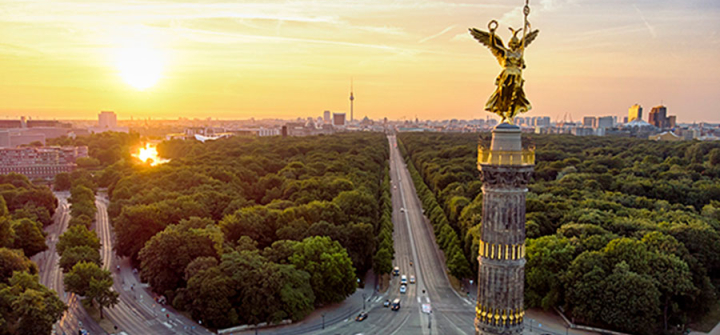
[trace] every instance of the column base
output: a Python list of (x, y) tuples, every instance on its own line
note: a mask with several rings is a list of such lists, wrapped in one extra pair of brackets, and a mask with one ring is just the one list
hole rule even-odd
[(486, 324), (476, 319), (474, 323), (475, 323), (475, 334), (478, 335), (522, 335), (524, 328), (523, 324), (508, 326), (495, 326)]

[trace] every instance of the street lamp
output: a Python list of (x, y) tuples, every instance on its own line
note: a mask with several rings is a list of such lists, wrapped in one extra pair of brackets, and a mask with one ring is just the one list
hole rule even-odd
[(362, 294), (363, 300), (363, 311), (364, 311), (366, 307), (365, 302), (366, 298), (366, 294), (364, 293)]
[(322, 313), (322, 329), (325, 329), (325, 313)]

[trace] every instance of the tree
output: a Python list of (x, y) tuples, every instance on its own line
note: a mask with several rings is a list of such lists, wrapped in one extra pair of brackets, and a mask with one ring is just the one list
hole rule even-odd
[(10, 279), (8, 285), (0, 284), (0, 320), (4, 320), (3, 326), (0, 330), (15, 329), (16, 334), (49, 334), (54, 323), (59, 320), (63, 313), (67, 308), (54, 291), (49, 290), (38, 282), (38, 276), (21, 271), (16, 271)]
[(78, 225), (82, 225), (88, 228), (89, 230), (94, 220), (85, 214), (82, 214), (76, 217), (71, 217), (71, 218), (68, 223), (68, 226), (71, 227)]
[(0, 248), (0, 283), (8, 283), (14, 272), (18, 271), (25, 272), (37, 272), (36, 265), (23, 255), (23, 253), (18, 250), (7, 249), (3, 247), (4, 248)]
[(461, 249), (455, 243), (455, 247), (448, 249), (449, 260), (447, 264), (450, 274), (459, 279), (466, 278), (472, 276), (472, 272), (469, 263), (463, 254)]
[(55, 175), (53, 188), (57, 191), (65, 191), (70, 189), (72, 185), (72, 182), (68, 173), (63, 172)]
[(218, 258), (207, 256), (209, 257), (196, 257), (193, 261), (189, 263), (185, 269), (184, 276), (185, 280), (188, 281), (194, 276), (202, 271), (218, 266)]
[(255, 207), (244, 208), (231, 215), (226, 216), (223, 220), (220, 221), (219, 225), (225, 235), (227, 241), (231, 243), (235, 243), (243, 236), (247, 236), (257, 242), (260, 248), (268, 247), (275, 239), (275, 232), (274, 225), (277, 215), (277, 211), (268, 210), (266, 207), (255, 206)]
[(205, 324), (211, 327), (224, 328), (238, 323), (238, 314), (230, 300), (236, 293), (232, 279), (226, 275), (217, 267), (212, 267), (208, 269), (200, 271), (189, 279), (186, 291), (189, 299), (189, 304), (188, 308), (194, 319), (203, 320)]
[(575, 247), (570, 244), (568, 239), (554, 235), (550, 236), (546, 236), (533, 240), (527, 241), (525, 275), (525, 300), (527, 305), (531, 307), (541, 307), (547, 310), (557, 305), (563, 301), (564, 286), (561, 279), (563, 278), (565, 272), (575, 256)]
[(87, 245), (78, 245), (80, 246), (75, 246), (65, 249), (60, 258), (59, 265), (63, 270), (66, 273), (72, 269), (74, 265), (80, 262), (89, 262), (102, 266), (102, 261), (101, 256), (98, 250), (91, 247)]
[(163, 294), (167, 291), (176, 289), (185, 286), (184, 274), (186, 267), (197, 257), (219, 257), (214, 245), (214, 241), (210, 238), (201, 234), (204, 229), (192, 229), (181, 224), (169, 226), (164, 230), (151, 238), (139, 254), (142, 272), (142, 278), (150, 283), (154, 291)]
[(109, 271), (101, 269), (97, 264), (90, 262), (79, 262), (64, 276), (65, 291), (76, 293), (80, 296), (88, 296), (91, 280), (102, 281), (107, 280), (112, 281), (111, 273)]
[(614, 327), (636, 334), (656, 334), (655, 320), (659, 314), (659, 303), (660, 293), (654, 284), (652, 279), (629, 270), (629, 266), (623, 262), (617, 265), (613, 273), (605, 279), (600, 287), (604, 287), (602, 299), (604, 307), (601, 316), (601, 320)]
[[(341, 192), (338, 196), (333, 199), (333, 203), (337, 204), (346, 216), (348, 221), (351, 222), (373, 223), (377, 220), (378, 212), (378, 205), (377, 200), (367, 193), (359, 190)], [(337, 224), (342, 224), (342, 222), (331, 222)]]
[(333, 241), (328, 237), (309, 237), (295, 245), (295, 253), (288, 259), (297, 269), (305, 271), (311, 274), (310, 282), (316, 298), (316, 302), (321, 304), (339, 302), (355, 291), (357, 286), (355, 272), (347, 252), (337, 241)]
[[(12, 222), (7, 216), (0, 216), (0, 247), (13, 247), (14, 243), (15, 233)], [(0, 197), (0, 198), (1, 201), (4, 198)]]
[(27, 257), (31, 257), (40, 252), (47, 250), (48, 248), (45, 242), (45, 236), (40, 224), (29, 219), (24, 218), (13, 222), (12, 227), (15, 233), (14, 244), (14, 248), (18, 249), (22, 249)]
[(119, 301), (119, 294), (112, 289), (113, 279), (110, 278), (99, 280), (93, 277), (90, 280), (87, 292), (87, 298), (94, 300), (98, 304), (100, 313), (100, 318), (103, 319), (103, 308), (115, 306)]
[(93, 250), (99, 250), (101, 246), (100, 240), (99, 239), (94, 231), (90, 231), (85, 225), (77, 225), (71, 227), (62, 234), (59, 238), (56, 246), (56, 250), (61, 257), (64, 254), (65, 250), (75, 247), (83, 246), (87, 246)]
[(708, 157), (709, 164), (712, 166), (720, 166), (720, 148), (714, 148), (709, 152)]
[(0, 218), (5, 217), (9, 215), (9, 211), (4, 197), (2, 196), (0, 196)]
[(154, 235), (163, 230), (168, 223), (163, 219), (161, 210), (159, 204), (153, 204), (149, 205), (145, 205), (127, 206), (123, 208), (121, 214), (113, 221), (116, 235), (116, 251), (121, 256), (128, 256), (136, 260), (139, 252)]
[(384, 274), (388, 274), (392, 271), (393, 267), (392, 262), (392, 255), (387, 248), (379, 248), (373, 258), (373, 269), (374, 273), (379, 275)]

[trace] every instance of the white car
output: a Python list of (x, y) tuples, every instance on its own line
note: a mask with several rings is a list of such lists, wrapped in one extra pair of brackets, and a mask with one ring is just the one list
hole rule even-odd
[(400, 293), (406, 293), (407, 288), (406, 285), (401, 285), (400, 288)]
[(414, 276), (410, 276), (410, 281), (409, 279), (410, 284), (415, 284), (415, 278)]
[(401, 212), (405, 212), (405, 209), (403, 208), (401, 208)]

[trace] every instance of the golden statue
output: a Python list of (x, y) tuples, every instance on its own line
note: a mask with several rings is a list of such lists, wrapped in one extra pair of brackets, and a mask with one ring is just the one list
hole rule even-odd
[[(532, 107), (523, 90), (524, 81), (522, 77), (522, 71), (525, 67), (524, 56), (524, 50), (537, 36), (540, 31), (536, 30), (526, 34), (530, 28), (530, 24), (527, 20), (530, 11), (527, 1), (524, 10), (525, 19), (524, 28), (516, 30), (509, 28), (513, 35), (507, 49), (498, 35), (494, 34), (499, 24), (494, 20), (490, 21), (488, 25), (489, 33), (473, 28), (468, 29), (472, 36), (484, 45), (488, 47), (504, 69), (495, 80), (496, 89), (486, 103), (485, 110), (500, 115), (503, 122), (513, 123), (513, 118), (518, 114), (529, 111)], [(522, 40), (518, 39), (517, 34), (523, 32)]]

